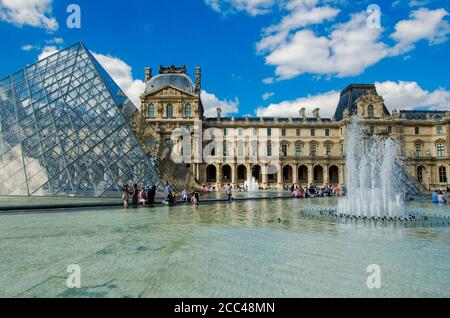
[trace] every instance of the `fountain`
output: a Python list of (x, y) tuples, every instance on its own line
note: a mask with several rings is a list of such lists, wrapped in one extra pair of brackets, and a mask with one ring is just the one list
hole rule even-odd
[(244, 186), (247, 192), (255, 192), (259, 191), (259, 185), (255, 178), (256, 177), (249, 178), (251, 177), (247, 178), (247, 181), (245, 181)]
[(373, 217), (377, 218), (390, 217), (401, 217), (405, 215), (404, 211), (401, 188), (396, 182), (395, 175), (398, 175), (396, 169), (401, 169), (395, 164), (397, 161), (397, 146), (394, 140), (390, 138), (383, 139), (378, 136), (365, 137), (362, 127), (356, 118), (353, 118), (349, 128), (346, 146), (346, 165), (347, 187), (347, 195), (339, 201), (337, 211), (341, 214), (359, 217)]

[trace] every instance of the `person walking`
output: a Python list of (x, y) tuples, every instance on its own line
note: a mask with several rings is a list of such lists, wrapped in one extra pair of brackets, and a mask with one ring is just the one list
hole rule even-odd
[(139, 203), (143, 205), (144, 206), (145, 206), (147, 199), (146, 193), (145, 191), (145, 187), (143, 184), (140, 192), (139, 195)]
[(231, 184), (228, 184), (226, 187), (225, 192), (226, 190), (227, 199), (230, 203), (232, 200), (232, 191)]
[(186, 203), (190, 202), (189, 201), (189, 194), (187, 190), (188, 189), (184, 189), (182, 192), (182, 200)]
[(154, 205), (155, 201), (156, 191), (156, 186), (152, 186), (148, 191), (147, 196), (147, 203), (150, 205)]
[(129, 188), (128, 184), (124, 184), (123, 186), (122, 195), (122, 199), (123, 205), (124, 207), (128, 207), (129, 203), (129, 197), (130, 195)]
[(139, 194), (138, 185), (135, 183), (133, 187), (132, 194), (132, 205), (136, 207), (137, 205), (138, 207), (138, 198)]

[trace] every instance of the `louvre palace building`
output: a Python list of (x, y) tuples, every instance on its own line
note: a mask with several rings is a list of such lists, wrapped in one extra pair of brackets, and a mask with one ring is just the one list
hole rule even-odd
[(403, 172), (399, 178), (421, 192), (447, 187), (450, 168), (450, 111), (404, 111), (389, 113), (373, 84), (352, 84), (343, 90), (333, 118), (321, 118), (319, 105), (313, 110), (313, 117), (306, 117), (306, 109), (299, 109), (297, 115), (287, 118), (222, 117), (220, 108), (214, 118), (205, 118), (201, 96), (201, 70), (197, 67), (192, 79), (185, 67), (159, 67), (158, 74), (153, 76), (150, 68), (145, 69), (145, 90), (140, 97), (141, 105), (134, 105), (82, 42), (76, 43), (0, 79), (0, 196), (26, 196), (119, 197), (124, 183), (161, 187), (168, 182), (177, 190), (201, 188), (204, 184), (216, 186), (230, 183), (241, 186), (249, 179), (255, 178), (261, 187), (280, 188), (290, 184), (345, 185), (345, 146), (347, 125), (353, 117), (359, 119), (366, 135), (396, 139)]
[[(183, 157), (185, 166), (190, 169), (199, 183), (214, 186), (229, 184), (243, 186), (247, 179), (254, 177), (263, 188), (280, 188), (292, 184), (340, 185), (345, 184), (345, 146), (346, 127), (352, 116), (359, 118), (366, 134), (397, 140), (400, 157), (410, 178), (425, 191), (447, 188), (450, 168), (450, 111), (430, 111), (410, 110), (389, 112), (373, 84), (353, 84), (343, 89), (333, 118), (321, 118), (319, 105), (313, 105), (313, 117), (307, 117), (305, 108), (299, 109), (297, 115), (287, 118), (221, 117), (221, 109), (217, 109), (217, 117), (205, 118), (201, 97), (201, 68), (195, 68), (195, 78), (190, 78), (185, 66), (177, 67), (173, 66), (167, 67), (160, 66), (157, 74), (153, 77), (151, 68), (145, 68), (146, 89), (141, 96), (140, 110), (149, 125), (155, 127), (164, 145)], [(190, 138), (185, 149), (173, 131), (180, 128), (189, 133), (181, 139)], [(266, 160), (269, 155), (277, 160)], [(264, 159), (260, 159), (261, 152), (265, 154)]]

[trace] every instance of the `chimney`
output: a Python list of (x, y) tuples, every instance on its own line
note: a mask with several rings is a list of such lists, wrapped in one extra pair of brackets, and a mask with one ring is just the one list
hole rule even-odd
[(152, 75), (152, 69), (150, 67), (146, 67), (145, 70), (145, 83), (146, 83), (151, 79)]
[(219, 107), (218, 106), (216, 110), (217, 112), (217, 120), (219, 120), (220, 122), (221, 116), (221, 108)]
[(301, 108), (299, 112), (299, 117), (303, 119), (306, 117), (305, 114), (306, 110), (305, 108)]
[(317, 108), (313, 110), (313, 117), (318, 120), (320, 120), (320, 108)]
[(200, 93), (201, 89), (201, 69), (200, 67), (196, 67), (195, 70), (195, 75), (196, 79), (195, 84), (195, 91), (196, 93)]

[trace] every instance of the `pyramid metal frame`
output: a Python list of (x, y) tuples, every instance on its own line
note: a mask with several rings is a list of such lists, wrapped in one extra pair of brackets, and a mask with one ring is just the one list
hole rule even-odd
[(160, 182), (155, 167), (155, 160), (142, 149), (127, 120), (127, 114), (138, 111), (135, 107), (82, 43), (77, 43), (6, 77), (0, 80), (0, 195), (25, 196), (55, 196), (100, 197), (118, 196), (124, 182), (159, 186)]

